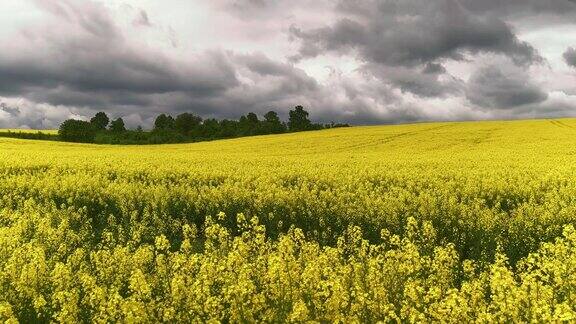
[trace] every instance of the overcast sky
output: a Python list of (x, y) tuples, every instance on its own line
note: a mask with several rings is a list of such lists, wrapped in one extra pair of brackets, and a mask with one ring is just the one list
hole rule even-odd
[(150, 126), (155, 115), (162, 113), (178, 114), (187, 111), (206, 117), (235, 118), (252, 111), (260, 115), (275, 109), (283, 118), (294, 105), (305, 105), (314, 121), (360, 124), (396, 123), (431, 120), (456, 120), (576, 116), (576, 0), (182, 0), (1, 0), (0, 9), (0, 128), (56, 128), (63, 119), (88, 117), (103, 110), (113, 117), (123, 117), (129, 126)]

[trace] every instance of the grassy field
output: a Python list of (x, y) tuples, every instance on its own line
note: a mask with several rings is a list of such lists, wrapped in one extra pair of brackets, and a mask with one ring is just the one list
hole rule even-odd
[(0, 318), (30, 321), (81, 321), (190, 322), (213, 320), (239, 322), (266, 321), (386, 321), (507, 322), (576, 320), (576, 128), (576, 119), (443, 123), (348, 128), (177, 145), (145, 146), (108, 146), (0, 138)]

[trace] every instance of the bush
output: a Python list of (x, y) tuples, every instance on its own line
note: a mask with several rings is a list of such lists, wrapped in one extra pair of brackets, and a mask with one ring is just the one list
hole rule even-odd
[(80, 142), (89, 143), (94, 141), (97, 131), (94, 127), (92, 123), (84, 121), (79, 120), (69, 119), (62, 123), (59, 129), (58, 134), (61, 140), (65, 141), (74, 142)]
[(125, 125), (123, 120), (122, 118), (118, 118), (110, 123), (110, 131), (114, 133), (122, 133), (126, 131)]
[(97, 131), (104, 130), (105, 130), (108, 125), (110, 121), (109, 117), (103, 112), (99, 112), (92, 118), (91, 118), (90, 122)]

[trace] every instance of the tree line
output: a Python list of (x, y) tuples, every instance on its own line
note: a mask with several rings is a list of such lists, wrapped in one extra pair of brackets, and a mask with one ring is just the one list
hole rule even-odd
[(41, 131), (37, 131), (33, 132), (24, 130), (19, 130), (15, 131), (11, 130), (4, 130), (0, 132), (0, 137), (9, 138), (23, 139), (38, 140), (45, 140), (58, 141), (59, 139), (58, 134), (46, 133)]
[(70, 119), (65, 121), (60, 125), (58, 135), (62, 141), (107, 144), (153, 144), (190, 142), (258, 135), (277, 134), (341, 127), (348, 127), (348, 124), (326, 124), (312, 123), (309, 117), (309, 113), (301, 106), (297, 106), (289, 112), (289, 122), (283, 122), (275, 111), (268, 111), (261, 120), (255, 113), (249, 113), (238, 120), (231, 120), (227, 119), (219, 120), (212, 118), (203, 120), (200, 116), (187, 112), (177, 115), (175, 118), (168, 114), (160, 114), (155, 118), (153, 131), (144, 131), (140, 126), (134, 130), (127, 129), (122, 118), (112, 120), (103, 112), (99, 112), (88, 121)]

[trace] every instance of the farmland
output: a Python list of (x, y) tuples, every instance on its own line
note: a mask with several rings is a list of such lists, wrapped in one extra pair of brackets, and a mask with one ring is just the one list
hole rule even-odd
[(0, 129), (0, 133), (12, 132), (13, 133), (41, 133), (46, 134), (57, 135), (58, 131), (56, 130), (41, 130), (23, 129)]
[(347, 128), (177, 145), (111, 146), (0, 138), (0, 316), (3, 320), (76, 322), (81, 321), (113, 322), (204, 321), (381, 321), (576, 321), (576, 119), (442, 123)]

